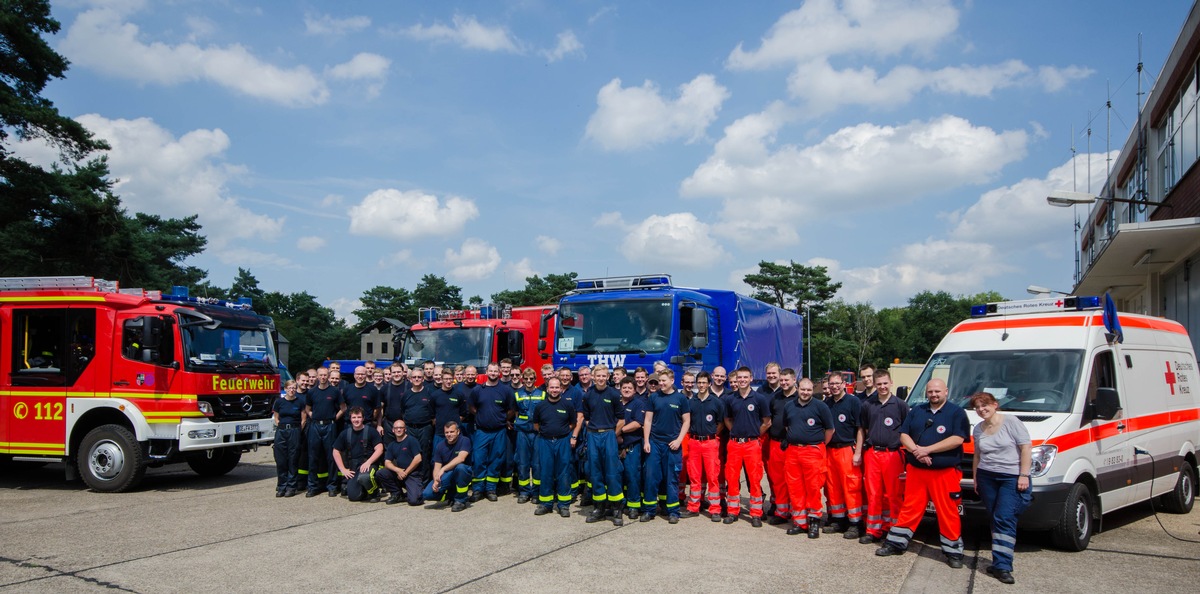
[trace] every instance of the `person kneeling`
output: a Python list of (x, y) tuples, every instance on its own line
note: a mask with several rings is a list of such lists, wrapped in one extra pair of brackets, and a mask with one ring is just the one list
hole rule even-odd
[(445, 440), (439, 443), (433, 455), (433, 471), (432, 480), (426, 487), (423, 494), (425, 499), (434, 501), (430, 509), (444, 509), (453, 500), (452, 512), (458, 512), (467, 508), (467, 503), (473, 473), (469, 461), (472, 447), (470, 439), (461, 435), (459, 425), (456, 421), (447, 421), (443, 431)]
[(376, 478), (382, 488), (391, 494), (385, 503), (392, 505), (400, 502), (403, 494), (407, 497), (408, 506), (418, 506), (423, 504), (422, 494), (423, 478), (420, 471), (423, 460), (420, 441), (407, 433), (407, 427), (404, 420), (396, 420), (392, 425), (394, 441), (385, 447), (384, 466), (376, 474)]
[(335, 464), (346, 481), (345, 490), (347, 498), (353, 501), (378, 501), (380, 497), (380, 490), (375, 480), (376, 464), (383, 454), (383, 447), (381, 438), (376, 430), (365, 425), (363, 408), (355, 406), (349, 410), (351, 425), (342, 432), (334, 443), (332, 454)]

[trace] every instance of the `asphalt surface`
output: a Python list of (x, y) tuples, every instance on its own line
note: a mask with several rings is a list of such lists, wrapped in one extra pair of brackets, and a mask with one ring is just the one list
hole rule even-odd
[[(925, 522), (907, 555), (876, 559), (874, 547), (827, 534), (816, 540), (786, 535), (783, 527), (752, 528), (747, 520), (724, 526), (701, 516), (670, 525), (663, 519), (616, 528), (607, 522), (587, 524), (576, 506), (569, 520), (555, 515), (533, 516), (533, 505), (518, 505), (513, 497), (481, 502), (460, 513), (316, 497), (274, 498), (274, 469), (268, 448), (246, 455), (238, 468), (221, 479), (200, 478), (182, 464), (151, 470), (138, 492), (111, 495), (88, 492), (81, 482), (64, 482), (60, 465), (24, 469), (0, 476), (0, 592), (189, 592), (338, 591), (370, 589), (405, 592), (786, 592), (827, 591), (848, 592), (1195, 591), (1200, 581), (1200, 544), (1176, 541), (1163, 532), (1147, 504), (1108, 515), (1087, 552), (1070, 553), (1054, 550), (1042, 534), (1019, 535), (1014, 586), (1004, 586), (983, 572), (990, 559), (986, 527), (969, 520), (964, 530), (968, 567), (956, 571), (944, 565), (933, 524)], [(1200, 508), (1187, 515), (1158, 515), (1174, 535), (1200, 542)]]

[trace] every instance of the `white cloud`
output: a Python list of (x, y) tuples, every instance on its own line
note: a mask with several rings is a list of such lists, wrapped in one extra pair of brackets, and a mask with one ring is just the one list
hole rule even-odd
[(235, 265), (250, 268), (269, 268), (299, 269), (290, 259), (277, 254), (239, 247), (235, 249), (217, 250), (216, 255), (221, 262), (227, 265)]
[(381, 268), (394, 268), (412, 263), (412, 251), (409, 249), (403, 249), (388, 255), (382, 258), (377, 262), (377, 266)]
[(699, 220), (693, 213), (676, 213), (663, 216), (652, 215), (633, 228), (619, 249), (628, 260), (635, 263), (673, 267), (706, 268), (726, 259), (727, 255), (722, 246), (712, 236), (710, 226)]
[(844, 128), (810, 146), (773, 146), (777, 130), (792, 117), (779, 105), (741, 119), (727, 127), (725, 138), (718, 142), (711, 157), (680, 185), (684, 197), (715, 196), (726, 201), (719, 232), (739, 240), (763, 244), (796, 242), (795, 221), (835, 208), (845, 212), (905, 203), (925, 194), (990, 180), (1006, 165), (1025, 155), (1028, 134), (1021, 130), (998, 132), (950, 115), (891, 127), (866, 123)]
[(561, 60), (567, 56), (576, 54), (583, 55), (583, 46), (574, 33), (569, 29), (558, 34), (557, 39), (557, 45), (552, 50), (542, 50), (540, 53), (551, 63)]
[(809, 0), (799, 8), (783, 15), (770, 29), (757, 50), (747, 51), (740, 42), (726, 61), (730, 69), (758, 69), (804, 62), (826, 57), (845, 54), (887, 56), (911, 49), (927, 51), (958, 29), (958, 11), (946, 0)]
[(475, 219), (480, 213), (473, 201), (455, 196), (447, 196), (443, 202), (438, 197), (418, 190), (404, 191), (393, 189), (381, 189), (370, 193), (358, 204), (349, 209), (351, 234), (370, 235), (402, 240), (409, 240), (421, 237), (447, 235), (459, 232), (468, 220)]
[(401, 31), (402, 35), (416, 40), (456, 44), (465, 48), (496, 52), (521, 53), (520, 42), (509, 33), (505, 27), (483, 25), (473, 16), (454, 15), (451, 26), (438, 23), (429, 26), (415, 25)]
[(540, 276), (540, 273), (534, 269), (529, 258), (526, 257), (515, 263), (509, 263), (507, 266), (507, 271), (506, 275), (508, 280), (515, 283), (524, 283), (526, 278), (534, 276)]
[(326, 14), (316, 14), (308, 13), (304, 19), (307, 34), (319, 35), (339, 36), (363, 30), (369, 27), (371, 23), (370, 18), (365, 16), (355, 16), (339, 18)]
[(601, 214), (595, 221), (594, 226), (599, 227), (605, 227), (628, 228), (629, 226), (620, 212), (610, 211)]
[(321, 206), (326, 208), (331, 207), (339, 207), (344, 201), (344, 197), (336, 194), (327, 194), (321, 201)]
[[(1073, 188), (1073, 164), (1069, 161), (1038, 179), (1023, 179), (1014, 184), (986, 191), (971, 207), (942, 216), (948, 228), (935, 236), (902, 246), (881, 265), (843, 269), (835, 260), (830, 267), (830, 276), (845, 283), (839, 295), (851, 301), (873, 301), (883, 305), (895, 305), (896, 297), (926, 290), (944, 290), (953, 294), (970, 294), (992, 289), (988, 283), (993, 279), (1014, 271), (1043, 269), (1047, 260), (1071, 261), (1072, 255), (1069, 240), (1073, 214), (1070, 209), (1060, 209), (1049, 206), (1044, 198), (1052, 191)], [(1083, 172), (1090, 157), (1097, 187), (1103, 182), (1105, 154), (1079, 155), (1074, 168)]]
[(356, 298), (351, 298), (341, 297), (333, 300), (328, 306), (334, 311), (336, 317), (346, 320), (348, 324), (354, 327), (363, 322), (351, 313), (355, 310), (362, 308), (363, 304), (361, 300)]
[(702, 138), (709, 124), (714, 121), (721, 106), (730, 95), (729, 90), (717, 83), (713, 75), (701, 74), (691, 81), (679, 86), (678, 98), (673, 100), (664, 98), (655, 84), (648, 80), (640, 87), (623, 88), (618, 77), (602, 87), (597, 96), (597, 109), (590, 118), (586, 128), (586, 137), (596, 142), (606, 150), (626, 150), (642, 148), (670, 140), (682, 139), (690, 143)]
[(535, 239), (538, 250), (550, 256), (557, 255), (562, 246), (561, 241), (552, 237), (538, 235)]
[(328, 68), (326, 72), (329, 77), (333, 79), (353, 81), (367, 81), (366, 94), (368, 98), (375, 98), (380, 94), (391, 63), (389, 59), (377, 54), (364, 52), (357, 54), (350, 60), (344, 63)]
[(1064, 88), (1069, 84), (1075, 81), (1084, 79), (1092, 75), (1095, 72), (1089, 68), (1071, 65), (1067, 67), (1061, 68), (1050, 66), (1041, 66), (1038, 71), (1038, 76), (1046, 91), (1051, 92), (1056, 92)]
[(591, 25), (610, 14), (615, 18), (618, 13), (618, 8), (614, 5), (607, 5), (602, 7), (596, 12), (590, 16), (589, 16), (587, 21), (589, 25)]
[(240, 45), (202, 47), (194, 43), (169, 44), (161, 42), (143, 42), (137, 25), (124, 21), (124, 13), (110, 8), (98, 8), (81, 13), (68, 30), (59, 48), (75, 66), (91, 68), (106, 75), (129, 79), (137, 82), (170, 85), (199, 81), (212, 82), (242, 94), (287, 106), (302, 107), (322, 104), (328, 100), (329, 92), (323, 81), (306, 66), (282, 67), (265, 62)]
[(218, 25), (210, 19), (198, 16), (189, 16), (185, 18), (185, 23), (189, 32), (188, 37), (188, 41), (194, 41), (212, 36), (218, 30)]
[(117, 119), (111, 120), (95, 114), (78, 117), (79, 122), (112, 146), (107, 155), (116, 193), (130, 211), (178, 218), (198, 214), (211, 250), (219, 252), (243, 253), (236, 246), (240, 240), (276, 240), (282, 233), (284, 220), (252, 212), (240, 204), (227, 187), (229, 179), (242, 173), (242, 168), (224, 163), (223, 156), (230, 146), (230, 138), (221, 130), (198, 129), (177, 137), (148, 118), (132, 120)]
[(305, 236), (297, 239), (296, 245), (297, 249), (306, 252), (315, 252), (323, 248), (327, 245), (327, 241), (324, 238), (315, 236)]
[(449, 270), (448, 274), (456, 280), (465, 281), (481, 280), (490, 276), (500, 264), (501, 258), (497, 249), (485, 241), (477, 238), (467, 238), (463, 243), (459, 252), (447, 247), (445, 251), (445, 263)]

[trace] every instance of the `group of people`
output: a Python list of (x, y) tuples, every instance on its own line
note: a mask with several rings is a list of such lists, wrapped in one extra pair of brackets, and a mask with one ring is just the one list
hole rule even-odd
[[(307, 497), (325, 492), (358, 501), (385, 501), (463, 511), (472, 503), (513, 491), (519, 503), (534, 502), (534, 515), (558, 514), (568, 518), (573, 501), (592, 507), (586, 522), (638, 520), (646, 523), (663, 514), (671, 524), (706, 513), (713, 522), (736, 523), (744, 514), (751, 525), (788, 524), (787, 535), (834, 533), (876, 546), (880, 557), (904, 553), (930, 501), (937, 512), (941, 548), (950, 567), (962, 567), (960, 487), (963, 446), (972, 432), (964, 409), (948, 401), (945, 381), (934, 378), (925, 383), (926, 402), (912, 408), (893, 394), (890, 373), (866, 365), (861, 371), (862, 391), (847, 390), (842, 376), (832, 373), (817, 390), (814, 382), (774, 363), (766, 365), (764, 384), (752, 389), (749, 367), (683, 373), (678, 389), (674, 372), (661, 363), (652, 370), (596, 367), (572, 370), (544, 365), (541, 383), (534, 369), (514, 367), (508, 360), (488, 365), (482, 382), (473, 367), (406, 366), (396, 363), (383, 369), (356, 367), (353, 383), (341, 381), (337, 367), (312, 369), (290, 382), (275, 406), (278, 498), (297, 495), (305, 473)], [(1019, 419), (999, 413), (995, 397), (979, 392), (970, 401), (983, 421), (975, 429), (974, 483), (992, 517), (993, 563), (987, 572), (1010, 584), (1017, 517), (1029, 502), (1030, 440)], [(764, 475), (772, 497), (765, 499)]]

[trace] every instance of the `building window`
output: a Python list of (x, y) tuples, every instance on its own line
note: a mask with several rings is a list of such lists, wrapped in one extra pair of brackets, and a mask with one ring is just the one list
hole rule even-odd
[(367, 342), (366, 345), (366, 353), (369, 354), (373, 354), (373, 349), (374, 343), (372, 342)]
[(385, 355), (388, 354), (388, 342), (384, 341), (380, 343), (380, 353)]

